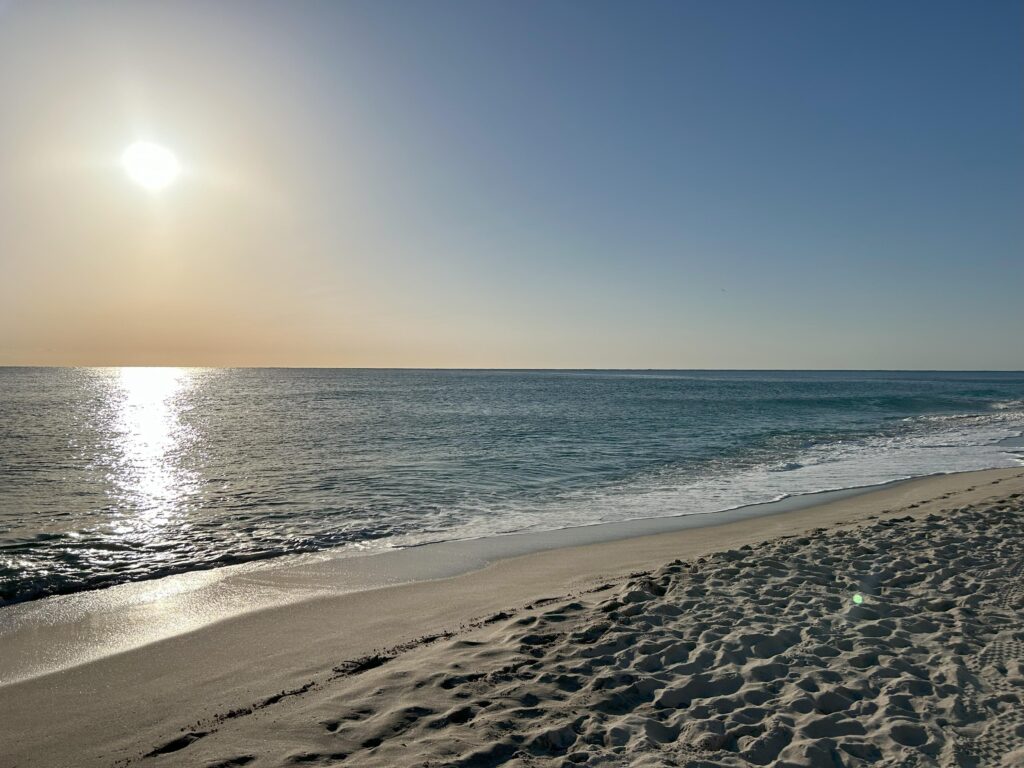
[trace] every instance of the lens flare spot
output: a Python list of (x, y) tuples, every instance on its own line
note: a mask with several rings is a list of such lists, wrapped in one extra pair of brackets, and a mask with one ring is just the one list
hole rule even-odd
[(862, 604), (864, 601), (863, 595), (859, 593), (855, 593), (852, 598), (853, 602), (858, 605)]

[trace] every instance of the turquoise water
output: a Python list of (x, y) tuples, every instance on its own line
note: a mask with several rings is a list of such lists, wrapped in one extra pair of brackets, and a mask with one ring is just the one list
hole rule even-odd
[(56, 369), (0, 368), (0, 604), (221, 565), (330, 548), (360, 552), (448, 539), (668, 515), (706, 513), (795, 494), (882, 482), (914, 475), (1020, 464), (1024, 453), (1024, 373), (459, 371), (304, 370), (282, 369)]

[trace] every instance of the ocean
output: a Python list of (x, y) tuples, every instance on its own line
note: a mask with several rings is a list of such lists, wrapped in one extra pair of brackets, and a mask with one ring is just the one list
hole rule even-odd
[(440, 541), (652, 517), (708, 513), (800, 494), (874, 484), (912, 476), (1024, 464), (1024, 373), (676, 371), (543, 371), (121, 368), (0, 368), (0, 605), (201, 569), (326, 549), (355, 554)]

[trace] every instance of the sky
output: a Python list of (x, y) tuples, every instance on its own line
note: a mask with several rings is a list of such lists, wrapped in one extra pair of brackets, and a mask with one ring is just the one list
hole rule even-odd
[[(1024, 369), (1024, 2), (680, 0), (676, 2), (374, 0), (338, 2), (43, 2), (0, 0), (0, 364), (406, 367)], [(158, 193), (141, 188), (120, 167), (123, 149), (140, 139), (166, 146), (181, 161), (182, 175)]]

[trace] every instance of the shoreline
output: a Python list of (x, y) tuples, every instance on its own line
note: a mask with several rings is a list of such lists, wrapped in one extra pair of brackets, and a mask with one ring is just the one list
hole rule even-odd
[(49, 674), (195, 631), (238, 616), (323, 598), (454, 577), (479, 571), (500, 561), (560, 549), (607, 543), (735, 523), (799, 511), (886, 490), (917, 481), (1011, 468), (992, 468), (900, 478), (880, 483), (788, 495), (780, 499), (713, 511), (637, 518), (536, 531), (522, 531), (460, 539), (447, 539), (369, 553), (322, 551), (255, 560), (226, 566), (195, 570), (102, 588), (55, 595), (0, 607), (0, 687)]
[[(358, 546), (328, 548), (294, 553), (260, 554), (232, 563), (197, 567), (100, 586), (89, 586), (71, 591), (62, 591), (7, 603), (0, 603), (0, 617), (7, 610), (32, 605), (50, 605), (49, 601), (77, 601), (85, 596), (154, 591), (145, 587), (184, 581), (183, 588), (188, 589), (187, 581), (215, 582), (223, 577), (259, 569), (276, 570), (316, 563), (332, 563), (339, 567), (351, 560), (379, 557), (401, 558), (403, 554), (422, 549), (456, 549), (460, 560), (446, 572), (417, 576), (415, 567), (408, 581), (456, 575), (499, 559), (562, 547), (601, 542), (708, 525), (786, 512), (878, 490), (913, 480), (968, 472), (1013, 468), (1016, 464), (902, 476), (877, 482), (803, 492), (785, 493), (778, 498), (716, 509), (660, 515), (642, 515), (613, 520), (574, 524), (553, 528), (513, 530), (403, 544), (376, 550), (359, 551)], [(997, 444), (1024, 448), (1023, 436), (1002, 439)], [(386, 585), (370, 583), (358, 588), (367, 589)], [(6, 683), (0, 662), (0, 684)], [(1019, 465), (1024, 466), (1024, 453), (1017, 457)], [(97, 599), (97, 603), (107, 604), (107, 600)], [(132, 601), (132, 597), (126, 594), (125, 601)]]
[[(339, 594), (345, 583), (330, 583), (326, 572), (311, 566), (291, 570), (287, 578), (264, 578), (253, 572), (217, 582), (210, 594), (226, 591), (241, 601), (269, 594), (294, 598), (300, 589), (304, 599), (219, 618), (188, 631), (196, 606), (187, 599), (191, 593), (163, 594), (125, 608), (137, 626), (169, 619), (186, 632), (83, 663), (74, 663), (74, 644), (84, 638), (52, 624), (23, 628), (19, 642), (0, 645), (0, 669), (8, 669), (18, 648), (45, 645), (72, 665), (60, 671), (0, 686), (0, 720), (6, 722), (12, 765), (108, 765), (116, 759), (133, 759), (190, 723), (243, 707), (282, 691), (294, 691), (311, 681), (316, 683), (339, 664), (431, 635), (451, 632), (503, 610), (586, 589), (674, 560), (822, 528), (839, 529), (878, 515), (924, 515), (1024, 490), (1024, 467), (920, 478), (787, 512), (597, 543), (582, 544), (503, 558), (459, 575)], [(386, 563), (370, 575), (386, 584), (398, 577)], [(62, 724), (62, 738), (56, 741), (46, 727), (53, 720)], [(75, 628), (81, 632), (85, 626), (104, 628), (95, 615)], [(121, 623), (122, 636), (133, 630)]]

